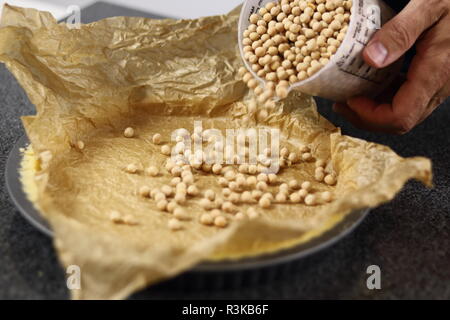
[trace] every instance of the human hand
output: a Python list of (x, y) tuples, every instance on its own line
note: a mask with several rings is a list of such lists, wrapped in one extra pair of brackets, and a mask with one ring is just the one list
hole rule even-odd
[(399, 88), (391, 98), (388, 91), (379, 97), (389, 102), (375, 100), (362, 96), (353, 97), (345, 103), (337, 103), (333, 106), (333, 110), (347, 118), (354, 126), (368, 130), (392, 133), (403, 134), (408, 132), (428, 117), (450, 94), (450, 0), (411, 0), (401, 12), (378, 31), (368, 44), (363, 53), (364, 60), (370, 65), (377, 68), (384, 68), (397, 60), (416, 43), (417, 54), (413, 59), (405, 79), (399, 83)]

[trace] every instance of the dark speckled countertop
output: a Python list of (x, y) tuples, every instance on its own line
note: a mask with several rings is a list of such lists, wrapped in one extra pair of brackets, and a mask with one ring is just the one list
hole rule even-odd
[[(319, 253), (288, 265), (273, 277), (261, 279), (253, 278), (248, 283), (222, 286), (219, 281), (214, 287), (197, 285), (198, 275), (185, 274), (136, 294), (131, 298), (140, 299), (212, 298), (220, 299), (450, 299), (450, 100), (446, 101), (433, 115), (411, 133), (401, 136), (368, 133), (355, 129), (331, 111), (331, 103), (318, 99), (319, 107), (322, 114), (342, 129), (345, 134), (388, 145), (402, 156), (423, 156), (433, 159), (435, 189), (428, 189), (416, 182), (409, 182), (400, 194), (390, 203), (373, 210), (365, 221), (351, 234), (337, 244)], [(63, 270), (59, 265), (50, 239), (36, 230), (22, 217), (11, 203), (2, 177), (0, 181), (0, 299), (64, 299), (68, 297)], [(34, 108), (12, 75), (1, 64), (0, 69), (0, 128), (0, 172), (4, 172), (7, 157), (14, 144), (24, 133), (19, 117), (34, 113)], [(114, 15), (147, 16), (151, 15), (102, 3), (98, 3), (82, 11), (82, 19), (87, 22)], [(371, 265), (379, 265), (382, 273), (381, 290), (370, 291), (366, 287), (366, 268)], [(233, 275), (221, 275), (226, 279)]]

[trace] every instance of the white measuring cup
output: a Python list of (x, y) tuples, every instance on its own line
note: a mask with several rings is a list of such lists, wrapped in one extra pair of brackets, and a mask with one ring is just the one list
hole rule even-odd
[[(329, 99), (335, 101), (342, 102), (353, 96), (362, 95), (373, 97), (382, 92), (392, 81), (400, 70), (403, 58), (385, 68), (379, 69), (371, 67), (365, 63), (362, 57), (362, 51), (375, 32), (395, 15), (394, 11), (381, 0), (353, 0), (352, 12), (348, 29), (345, 38), (336, 53), (322, 69), (309, 78), (291, 85), (288, 91), (297, 90), (304, 93)], [(240, 53), (246, 67), (260, 82), (264, 83), (265, 79), (260, 78), (253, 71), (249, 62), (244, 59), (243, 44), (243, 33), (250, 24), (249, 17), (268, 3), (275, 0), (246, 0), (243, 5), (239, 22), (238, 34)]]

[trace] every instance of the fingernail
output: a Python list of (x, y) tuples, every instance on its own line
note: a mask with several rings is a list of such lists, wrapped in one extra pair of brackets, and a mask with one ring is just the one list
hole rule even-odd
[(372, 43), (367, 47), (366, 52), (366, 53), (369, 57), (376, 65), (381, 66), (382, 66), (387, 57), (388, 53), (388, 51), (384, 45), (381, 42), (377, 41)]

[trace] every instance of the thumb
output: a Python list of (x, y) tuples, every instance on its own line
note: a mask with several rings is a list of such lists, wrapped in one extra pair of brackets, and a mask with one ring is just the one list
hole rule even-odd
[(399, 59), (402, 55), (412, 47), (422, 33), (440, 18), (434, 11), (438, 9), (426, 3), (429, 1), (415, 0), (411, 0), (408, 4), (400, 13), (387, 23), (379, 30), (375, 34), (368, 44), (363, 53), (364, 60), (370, 65), (376, 68), (382, 68), (387, 66)]

